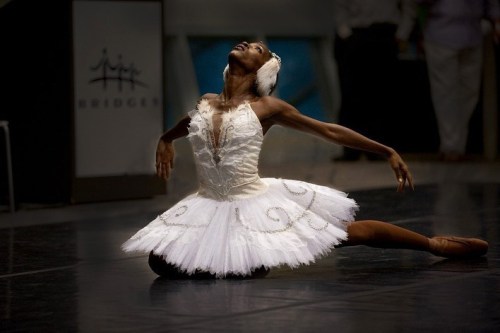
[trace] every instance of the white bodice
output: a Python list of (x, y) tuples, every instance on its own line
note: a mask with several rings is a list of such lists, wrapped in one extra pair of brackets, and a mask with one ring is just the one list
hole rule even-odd
[(223, 113), (220, 128), (216, 131), (219, 133), (217, 142), (215, 142), (214, 124), (213, 120), (214, 110), (207, 100), (201, 100), (196, 109), (188, 113), (191, 119), (188, 136), (193, 149), (200, 185), (198, 195), (217, 200), (231, 201), (250, 197), (262, 193), (267, 189), (267, 185), (261, 181), (258, 172), (258, 163), (263, 137), (263, 131), (259, 120), (247, 101), (234, 109)]

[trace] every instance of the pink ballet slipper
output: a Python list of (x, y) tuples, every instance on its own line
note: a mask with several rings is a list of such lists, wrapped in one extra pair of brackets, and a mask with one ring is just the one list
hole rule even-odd
[(452, 236), (436, 236), (429, 239), (430, 252), (437, 256), (440, 256), (450, 258), (467, 258), (483, 256), (488, 252), (488, 242), (475, 238), (467, 238)]

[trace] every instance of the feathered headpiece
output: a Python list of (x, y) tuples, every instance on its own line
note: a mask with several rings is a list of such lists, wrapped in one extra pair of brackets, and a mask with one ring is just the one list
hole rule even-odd
[[(267, 96), (271, 94), (273, 90), (276, 85), (279, 71), (281, 66), (281, 59), (276, 53), (271, 53), (272, 57), (258, 69), (257, 73), (256, 84), (257, 91), (260, 96)], [(224, 68), (223, 76), (225, 82), (229, 68), (229, 65)]]

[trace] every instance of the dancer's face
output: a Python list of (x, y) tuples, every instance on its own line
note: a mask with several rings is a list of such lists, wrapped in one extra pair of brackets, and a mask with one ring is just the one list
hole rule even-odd
[(241, 64), (247, 71), (251, 71), (255, 72), (265, 63), (272, 57), (271, 53), (265, 44), (261, 42), (254, 43), (250, 43), (243, 41), (234, 47), (231, 51), (229, 55), (230, 60), (234, 60)]

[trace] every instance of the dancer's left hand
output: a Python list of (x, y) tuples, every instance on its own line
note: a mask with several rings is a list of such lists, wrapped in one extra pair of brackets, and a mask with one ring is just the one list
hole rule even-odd
[(398, 153), (394, 152), (388, 159), (389, 163), (395, 174), (396, 178), (398, 182), (397, 191), (399, 192), (403, 192), (406, 186), (414, 190), (413, 178), (406, 164)]

